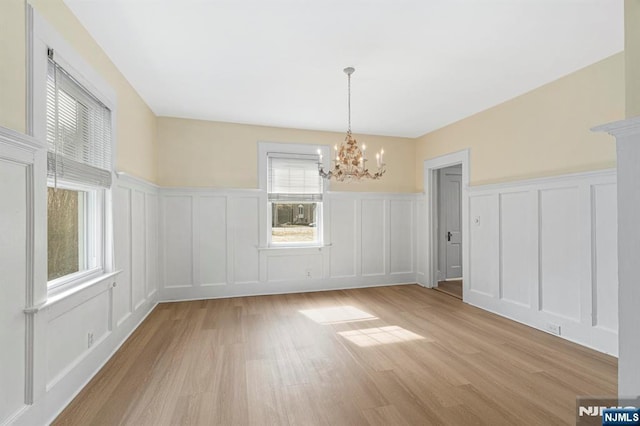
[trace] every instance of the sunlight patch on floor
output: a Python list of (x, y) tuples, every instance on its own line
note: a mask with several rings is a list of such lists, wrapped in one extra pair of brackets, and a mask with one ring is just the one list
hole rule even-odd
[(424, 337), (398, 326), (388, 326), (384, 327), (380, 327), (340, 332), (337, 333), (344, 338), (361, 347), (367, 347), (381, 345), (404, 342), (424, 339)]
[(339, 306), (335, 307), (321, 308), (298, 311), (317, 323), (325, 325), (359, 321), (375, 320), (379, 318), (352, 306)]

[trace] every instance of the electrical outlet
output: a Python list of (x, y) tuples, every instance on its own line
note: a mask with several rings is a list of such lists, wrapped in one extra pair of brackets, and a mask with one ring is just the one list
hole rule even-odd
[(551, 323), (547, 323), (546, 328), (547, 331), (553, 334), (560, 336), (561, 334), (561, 329), (560, 325)]
[(89, 332), (87, 338), (87, 342), (88, 348), (91, 348), (93, 346), (94, 342), (94, 334), (91, 332)]
[(310, 268), (308, 268), (305, 270), (306, 274), (306, 278), (312, 278), (312, 272)]

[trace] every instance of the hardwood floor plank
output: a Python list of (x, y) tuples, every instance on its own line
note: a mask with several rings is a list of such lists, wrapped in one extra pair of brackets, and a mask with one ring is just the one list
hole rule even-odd
[(400, 426), (405, 425), (409, 425), (396, 407), (392, 405), (378, 407), (373, 409), (365, 410), (363, 414), (369, 424), (373, 426), (382, 426), (395, 425)]
[(391, 404), (398, 408), (405, 420), (410, 424), (420, 424), (427, 422), (434, 424), (444, 424), (444, 419), (438, 414), (442, 407), (434, 401), (427, 398), (425, 404), (425, 399), (415, 394), (399, 376), (393, 371), (386, 371), (382, 372), (377, 372), (372, 375), (376, 386), (384, 392), (385, 396)]
[(248, 419), (250, 424), (255, 425), (288, 425), (289, 423), (287, 414), (284, 409), (283, 398), (283, 393), (280, 386), (276, 383), (277, 379), (277, 367), (273, 360), (250, 360), (245, 363), (247, 389), (248, 411)]
[(337, 291), (222, 299), (160, 304), (114, 356), (55, 421), (55, 425), (374, 425), (386, 424), (435, 425), (549, 425), (573, 423), (576, 395), (610, 395), (616, 392), (617, 363), (616, 359), (473, 307), (447, 295), (415, 285)]
[(287, 414), (289, 424), (294, 425), (330, 425), (329, 421), (325, 418), (323, 409), (320, 403), (314, 396), (313, 385), (306, 384), (300, 385), (282, 386), (284, 408)]

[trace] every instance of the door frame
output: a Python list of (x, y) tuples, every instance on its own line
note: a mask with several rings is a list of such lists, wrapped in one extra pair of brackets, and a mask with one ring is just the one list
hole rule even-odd
[(461, 198), (462, 260), (463, 271), (462, 275), (463, 285), (463, 302), (470, 286), (469, 237), (469, 185), (470, 177), (469, 172), (470, 168), (469, 159), (470, 150), (466, 149), (424, 161), (424, 188), (426, 199), (427, 226), (425, 226), (426, 247), (426, 266), (427, 288), (437, 288), (438, 279), (437, 275), (438, 267), (438, 245), (437, 224), (438, 192), (436, 174), (439, 169), (459, 164), (462, 166)]

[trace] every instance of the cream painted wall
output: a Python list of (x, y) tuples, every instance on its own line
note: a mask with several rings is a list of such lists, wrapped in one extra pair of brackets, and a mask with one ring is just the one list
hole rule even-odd
[(26, 86), (25, 59), (25, 9), (24, 0), (0, 0), (0, 59), (0, 108), (0, 125), (23, 133), (26, 126), (25, 117), (26, 103), (25, 90)]
[(640, 116), (640, 0), (625, 0), (625, 60), (626, 108), (626, 117)]
[[(257, 141), (292, 143), (301, 143), (333, 146), (344, 139), (344, 134), (337, 133), (290, 129), (184, 119), (160, 117), (158, 121), (158, 183), (162, 186), (174, 187), (179, 186), (233, 188), (258, 188), (257, 163)], [(384, 146), (388, 173), (380, 181), (370, 181), (348, 184), (332, 183), (331, 190), (342, 191), (414, 192), (415, 171), (414, 167), (415, 139), (360, 135), (355, 135), (360, 144), (366, 144), (368, 152), (374, 153)]]
[[(67, 7), (62, 0), (30, 0), (29, 2), (66, 40), (113, 88), (117, 95), (118, 106), (117, 121), (117, 170), (126, 172), (153, 182), (157, 180), (157, 152), (156, 147), (157, 131), (156, 118), (153, 113)], [(26, 99), (25, 58), (25, 0), (0, 0), (0, 54), (3, 59), (0, 64), (0, 125), (24, 132), (26, 125), (25, 105)]]
[(622, 52), (497, 106), (418, 138), (416, 146), (416, 188), (423, 190), (423, 160), (470, 147), (470, 184), (474, 185), (608, 168), (615, 166), (615, 142), (605, 135), (591, 132), (591, 127), (625, 118), (625, 56)]

